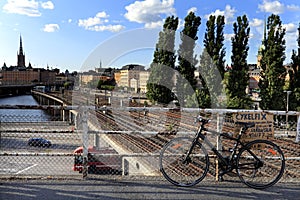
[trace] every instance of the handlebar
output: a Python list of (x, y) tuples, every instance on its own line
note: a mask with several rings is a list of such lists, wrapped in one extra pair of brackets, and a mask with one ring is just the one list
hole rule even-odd
[(204, 124), (208, 123), (211, 121), (208, 119), (204, 119), (202, 116), (198, 115), (195, 119), (195, 123), (200, 122)]

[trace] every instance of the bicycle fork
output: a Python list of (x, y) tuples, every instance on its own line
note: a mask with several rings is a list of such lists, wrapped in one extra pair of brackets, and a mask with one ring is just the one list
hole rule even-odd
[[(196, 145), (199, 138), (200, 137), (198, 137), (194, 138), (194, 139), (191, 146), (185, 156), (182, 162), (184, 165), (189, 165), (187, 164), (191, 163), (191, 158), (190, 156), (193, 150)], [(203, 144), (200, 144), (200, 148), (202, 147), (201, 145)]]
[[(187, 164), (191, 163), (191, 158), (190, 156), (198, 141), (200, 137), (204, 140), (205, 138), (206, 137), (201, 134), (202, 130), (206, 130), (201, 126), (198, 131), (196, 135), (193, 140), (192, 144), (185, 156), (183, 160), (182, 159), (182, 163), (185, 165), (189, 165)], [(200, 147), (199, 145), (199, 148), (202, 148), (202, 143), (199, 143)]]

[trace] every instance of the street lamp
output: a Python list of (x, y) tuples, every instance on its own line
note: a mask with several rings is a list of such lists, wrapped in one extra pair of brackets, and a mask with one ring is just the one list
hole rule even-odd
[(288, 129), (288, 118), (289, 104), (289, 95), (293, 92), (291, 91), (283, 91), (287, 93), (287, 97), (286, 110), (286, 129)]

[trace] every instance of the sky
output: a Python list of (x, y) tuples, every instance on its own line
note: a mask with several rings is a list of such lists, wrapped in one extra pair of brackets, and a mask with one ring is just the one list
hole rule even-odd
[(300, 0), (178, 0), (54, 0), (0, 0), (0, 68), (5, 62), (7, 66), (17, 65), (17, 54), (22, 36), (23, 50), (26, 57), (26, 65), (30, 63), (35, 68), (58, 68), (62, 71), (84, 71), (98, 67), (107, 67), (120, 68), (127, 64), (139, 64), (149, 66), (153, 58), (153, 54), (158, 38), (158, 33), (162, 28), (165, 18), (173, 15), (179, 18), (179, 25), (176, 38), (177, 48), (180, 41), (179, 34), (183, 27), (184, 19), (191, 10), (201, 17), (201, 24), (199, 28), (197, 44), (195, 54), (200, 55), (203, 47), (203, 42), (207, 19), (211, 14), (218, 15), (224, 15), (226, 24), (224, 30), (226, 54), (226, 63), (230, 65), (231, 61), (231, 39), (233, 32), (233, 24), (239, 16), (246, 15), (250, 23), (250, 34), (248, 58), (248, 64), (256, 63), (257, 52), (263, 38), (264, 20), (273, 13), (279, 15), (286, 32), (285, 38), (286, 42), (286, 63), (291, 61), (291, 50), (297, 48), (298, 27), (300, 22)]

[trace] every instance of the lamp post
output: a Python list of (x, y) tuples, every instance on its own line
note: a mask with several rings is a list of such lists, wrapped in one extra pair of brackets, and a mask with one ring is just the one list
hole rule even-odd
[[(283, 91), (287, 93), (287, 97), (286, 110), (286, 131), (287, 129), (288, 130), (288, 116), (289, 106), (289, 95), (293, 92), (291, 91)], [(288, 133), (289, 132), (287, 130), (287, 133), (288, 135)]]

